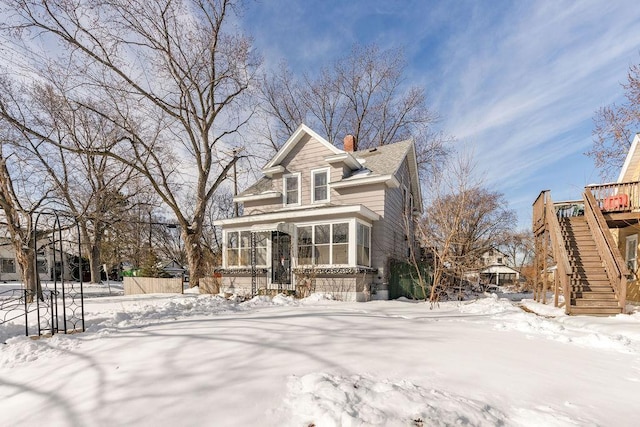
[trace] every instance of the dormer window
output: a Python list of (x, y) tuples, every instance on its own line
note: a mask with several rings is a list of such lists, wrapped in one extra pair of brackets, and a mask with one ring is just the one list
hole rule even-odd
[(283, 178), (283, 184), (284, 188), (283, 193), (283, 202), (285, 206), (294, 205), (300, 205), (300, 176), (299, 172), (294, 174), (286, 175)]
[(322, 169), (318, 170), (313, 170), (311, 173), (311, 179), (312, 187), (311, 191), (312, 197), (312, 203), (327, 202), (329, 199), (329, 191), (328, 187), (329, 179), (329, 169)]

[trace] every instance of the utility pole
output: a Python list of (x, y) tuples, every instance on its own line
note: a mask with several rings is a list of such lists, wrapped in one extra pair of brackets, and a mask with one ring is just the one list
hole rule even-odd
[[(233, 164), (234, 186), (234, 198), (236, 197), (238, 193), (237, 174), (237, 167), (236, 169), (237, 161), (237, 157), (238, 151), (235, 147), (233, 150), (234, 164)], [(238, 204), (239, 203), (234, 200), (234, 217), (238, 217), (239, 215), (239, 209)]]

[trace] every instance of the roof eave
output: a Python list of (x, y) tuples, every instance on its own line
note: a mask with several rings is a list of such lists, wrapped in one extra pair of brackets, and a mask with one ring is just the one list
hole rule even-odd
[(265, 192), (257, 194), (251, 195), (244, 195), (234, 196), (233, 199), (234, 202), (242, 202), (260, 200), (265, 200), (275, 198), (282, 198), (282, 193), (275, 191), (268, 191), (270, 192)]

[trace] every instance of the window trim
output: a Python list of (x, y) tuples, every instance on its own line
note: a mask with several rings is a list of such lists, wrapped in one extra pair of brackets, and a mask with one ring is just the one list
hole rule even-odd
[[(358, 266), (367, 267), (371, 267), (372, 263), (372, 229), (373, 229), (372, 225), (362, 221), (356, 219), (355, 223), (354, 232), (354, 257), (355, 255), (354, 261), (354, 265)], [(358, 261), (358, 227), (360, 224), (368, 229), (369, 244), (368, 251), (368, 255), (369, 265), (359, 264)]]
[[(270, 254), (271, 251), (270, 246), (271, 239), (267, 231), (254, 231), (244, 228), (246, 229), (238, 229), (226, 230), (224, 231), (223, 252), (223, 258), (222, 263), (225, 268), (244, 268), (249, 267), (252, 265), (241, 263), (242, 257), (242, 250), (247, 248), (242, 246), (242, 240), (241, 233), (244, 232), (267, 233), (265, 242), (265, 246), (256, 246), (257, 250), (261, 248), (265, 249), (265, 263), (263, 264), (257, 263), (256, 266), (262, 268), (268, 267)], [(230, 249), (234, 249), (237, 251), (238, 263), (231, 265), (229, 263), (228, 252)], [(237, 248), (231, 248), (229, 246), (229, 235), (232, 233), (237, 233), (237, 238), (238, 244)]]
[[(342, 219), (340, 220), (318, 222), (296, 223), (295, 258), (296, 262), (296, 266), (307, 267), (344, 267), (353, 266), (352, 259), (352, 246), (352, 233), (351, 233), (353, 221), (352, 219)], [(330, 225), (329, 229), (330, 243), (321, 245), (328, 245), (329, 249), (329, 258), (332, 263), (326, 264), (320, 264), (316, 263), (316, 255), (315, 251), (316, 243), (316, 226)], [(347, 263), (333, 263), (334, 253), (333, 254), (335, 244), (333, 240), (334, 234), (334, 226), (338, 224), (347, 224)], [(304, 227), (311, 227), (312, 264), (304, 264), (300, 263), (299, 246), (300, 248), (298, 229)], [(337, 243), (341, 245), (345, 243)]]
[[(282, 186), (283, 190), (282, 195), (282, 202), (283, 206), (301, 206), (301, 196), (302, 198), (301, 189), (302, 185), (301, 178), (301, 172), (292, 172), (294, 173), (284, 174), (282, 178)], [(292, 177), (297, 177), (297, 203), (287, 203), (287, 179)]]
[[(6, 257), (8, 258), (1, 258), (0, 261), (0, 273), (7, 274), (16, 274), (17, 272), (16, 262), (15, 258), (10, 258)], [(9, 271), (5, 270), (5, 261), (12, 266), (13, 271)]]
[[(330, 174), (331, 168), (320, 168), (311, 170), (310, 191), (311, 203), (326, 203), (330, 201)], [(326, 198), (317, 200), (315, 198), (315, 188), (316, 190), (315, 182), (315, 178), (316, 174), (325, 172), (326, 176), (326, 185), (325, 183), (326, 191)]]
[[(636, 271), (638, 267), (638, 234), (633, 234), (625, 237), (625, 261), (630, 271), (633, 276), (633, 280), (637, 279), (636, 275)], [(632, 248), (634, 253), (634, 258), (629, 260), (629, 249)], [(635, 245), (630, 247), (630, 243), (635, 242)], [(629, 266), (631, 262), (632, 266)]]

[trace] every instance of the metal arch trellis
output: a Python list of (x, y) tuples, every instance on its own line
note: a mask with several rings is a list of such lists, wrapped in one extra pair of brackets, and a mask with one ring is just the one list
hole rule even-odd
[[(38, 224), (41, 216), (46, 215), (54, 218), (52, 230), (52, 238), (51, 245), (52, 249), (53, 289), (42, 289), (40, 280), (36, 280), (38, 287), (38, 294), (36, 299), (38, 322), (38, 335), (48, 334), (81, 332), (85, 331), (83, 279), (83, 267), (80, 228), (77, 219), (64, 215), (68, 218), (73, 218), (77, 239), (78, 261), (78, 275), (79, 283), (77, 284), (72, 281), (65, 283), (65, 266), (69, 268), (68, 257), (64, 257), (64, 251), (62, 231), (62, 226), (59, 213), (55, 210), (47, 210), (38, 213), (34, 221), (34, 237), (33, 241), (34, 257), (34, 274), (38, 275), (37, 238)], [(56, 249), (60, 257), (60, 283), (58, 283)], [(25, 324), (27, 321), (27, 312), (25, 312)], [(62, 315), (58, 312), (61, 307)]]

